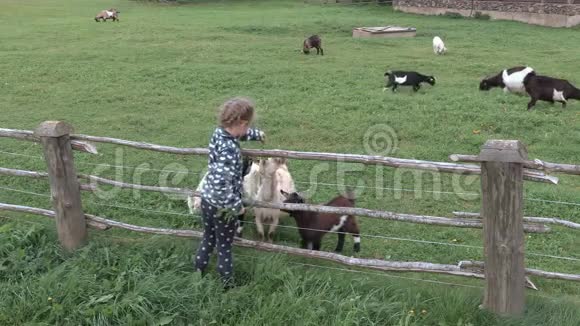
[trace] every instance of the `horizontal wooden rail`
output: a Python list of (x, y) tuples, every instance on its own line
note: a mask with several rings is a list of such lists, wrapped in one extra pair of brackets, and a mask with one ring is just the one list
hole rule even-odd
[(21, 177), (38, 178), (48, 178), (48, 173), (43, 172), (39, 172), (24, 170), (15, 169), (3, 168), (0, 167), (0, 175), (15, 176)]
[[(482, 173), (479, 165), (474, 165), (418, 160), (366, 155), (313, 152), (305, 152), (282, 150), (269, 150), (245, 149), (241, 151), (246, 156), (259, 157), (280, 157), (304, 160), (335, 161), (349, 163), (360, 163), (368, 165), (380, 165), (398, 168), (404, 168), (449, 173), (478, 175)], [(120, 145), (141, 149), (167, 153), (186, 155), (208, 155), (208, 148), (182, 148), (152, 144), (151, 143), (131, 141), (108, 137), (101, 137), (78, 134), (71, 134), (71, 141), (73, 149), (97, 155), (97, 148), (89, 142), (96, 142)], [(39, 140), (32, 131), (0, 128), (0, 137), (5, 137), (30, 141), (39, 142)], [(531, 181), (558, 184), (558, 178), (546, 175), (538, 171), (524, 170), (524, 179)]]
[[(575, 274), (571, 274), (551, 272), (542, 271), (542, 270), (526, 268), (525, 271), (527, 275), (539, 276), (540, 277), (552, 279), (558, 279), (572, 281), (580, 282), (580, 275)], [(484, 269), (484, 262), (478, 261), (460, 261), (458, 265), (461, 269), (468, 269), (473, 268)]]
[[(47, 217), (54, 219), (56, 215), (54, 211), (44, 209), (36, 208), (25, 206), (0, 203), (0, 210), (9, 211), (39, 215)], [(107, 225), (96, 221), (87, 220), (87, 225), (93, 228), (101, 230), (105, 230), (111, 227)]]
[[(405, 214), (383, 211), (379, 211), (361, 208), (338, 207), (304, 204), (278, 204), (258, 201), (244, 200), (244, 204), (251, 207), (256, 207), (280, 209), (294, 210), (352, 215), (369, 217), (379, 219), (413, 223), (446, 226), (469, 228), (482, 228), (484, 224), (479, 220), (457, 219), (441, 217)], [(79, 175), (79, 178), (90, 180), (92, 185), (94, 182), (124, 188), (166, 193), (181, 194), (185, 196), (194, 196), (199, 197), (198, 193), (192, 190), (183, 188), (159, 187), (138, 185), (110, 180), (100, 177), (85, 175)], [(548, 232), (551, 230), (543, 225), (531, 224), (525, 224), (524, 231), (531, 233), (543, 233)]]
[[(40, 139), (36, 136), (35, 136), (33, 131), (23, 130), (10, 129), (0, 128), (0, 137), (3, 137), (16, 139), (29, 141), (39, 143)], [(97, 148), (92, 144), (83, 141), (75, 140), (71, 140), (71, 147), (76, 150), (92, 154), (98, 154)]]
[[(244, 200), (244, 204), (251, 207), (256, 207), (317, 212), (363, 216), (378, 219), (421, 224), (467, 228), (476, 228), (480, 229), (484, 226), (480, 219), (460, 219), (443, 217), (420, 215), (398, 213), (386, 211), (380, 211), (361, 208), (339, 207), (305, 204), (280, 204), (258, 201)], [(89, 180), (90, 184), (85, 184), (81, 185), (81, 190), (96, 191), (96, 184), (103, 184), (128, 189), (133, 189), (154, 192), (180, 194), (184, 196), (194, 196), (199, 197), (198, 193), (190, 189), (184, 188), (161, 187), (140, 185), (111, 180), (105, 178), (89, 175), (79, 174), (78, 178)], [(524, 231), (531, 233), (543, 233), (550, 232), (550, 228), (539, 224), (524, 224)], [(11, 173), (8, 175), (28, 176), (39, 172), (7, 169), (1, 169), (0, 173)]]
[[(576, 229), (580, 229), (580, 224), (566, 220), (561, 219), (557, 218), (537, 217), (522, 217), (525, 222), (535, 223), (548, 224), (552, 224), (564, 226), (570, 228)], [(459, 211), (453, 211), (453, 215), (457, 217), (476, 218), (481, 218), (480, 213), (463, 212)]]
[[(555, 163), (545, 162), (536, 158), (535, 160), (529, 160), (524, 162), (524, 167), (531, 169), (540, 170), (551, 173), (563, 173), (573, 175), (580, 175), (580, 165), (566, 164)], [(471, 155), (453, 154), (448, 157), (454, 162), (469, 162), (476, 163), (480, 162), (480, 161), (477, 155)]]
[[(443, 162), (436, 162), (388, 157), (352, 154), (322, 153), (324, 152), (304, 152), (284, 150), (271, 150), (243, 149), (242, 153), (247, 156), (256, 157), (279, 157), (304, 160), (333, 161), (348, 163), (360, 163), (370, 165), (380, 165), (398, 168), (403, 168), (462, 174), (481, 174), (481, 168), (477, 165), (472, 165)], [(107, 137), (100, 137), (77, 134), (73, 134), (70, 139), (85, 141), (107, 143), (160, 152), (185, 155), (208, 155), (209, 151), (205, 148), (182, 148), (152, 144), (151, 143), (131, 141)], [(554, 177), (548, 176), (538, 171), (524, 170), (524, 176), (525, 180), (557, 184), (559, 180)]]
[[(289, 254), (311, 258), (316, 258), (339, 263), (344, 265), (368, 268), (385, 271), (412, 272), (420, 272), (444, 274), (469, 277), (483, 278), (483, 274), (464, 270), (469, 266), (465, 263), (457, 265), (440, 264), (425, 262), (401, 262), (349, 257), (335, 253), (320, 251), (315, 251), (267, 243), (239, 238), (235, 238), (234, 244), (241, 247), (252, 248), (265, 251)], [(84, 214), (88, 224), (103, 229), (114, 227), (142, 233), (169, 235), (190, 238), (202, 238), (204, 233), (194, 230), (184, 230), (139, 226), (112, 220), (89, 214)], [(23, 206), (0, 203), (0, 210), (4, 210), (25, 213), (40, 215), (53, 218), (55, 213), (48, 210)], [(580, 281), (580, 275), (546, 272), (538, 270), (533, 270), (533, 275), (557, 279), (562, 279), (574, 281)]]

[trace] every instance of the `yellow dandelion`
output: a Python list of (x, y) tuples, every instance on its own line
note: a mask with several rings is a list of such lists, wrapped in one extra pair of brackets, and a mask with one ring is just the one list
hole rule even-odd
[(427, 312), (424, 308), (421, 312), (422, 314), (426, 314)]
[(52, 301), (54, 299), (52, 297), (48, 297), (48, 301)]

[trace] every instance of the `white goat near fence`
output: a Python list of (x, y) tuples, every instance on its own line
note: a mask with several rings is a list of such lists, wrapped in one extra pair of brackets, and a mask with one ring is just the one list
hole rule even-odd
[[(290, 193), (295, 192), (295, 185), (287, 166), (287, 160), (283, 158), (270, 158), (267, 160), (261, 160), (259, 171), (261, 178), (261, 183), (257, 193), (256, 200), (265, 202), (282, 204), (285, 199), (280, 190)], [(256, 227), (262, 241), (265, 239), (263, 223), (269, 223), (268, 242), (273, 242), (274, 233), (281, 217), (289, 214), (276, 209), (255, 207), (254, 211)]]
[[(248, 159), (244, 164), (244, 174), (243, 184), (244, 198), (249, 199), (255, 199), (259, 188), (260, 182), (259, 164)], [(191, 214), (199, 213), (201, 210), (201, 197), (188, 196), (187, 200), (190, 213)], [(197, 187), (196, 192), (201, 192), (208, 173), (206, 172)], [(249, 169), (245, 165), (251, 162)]]

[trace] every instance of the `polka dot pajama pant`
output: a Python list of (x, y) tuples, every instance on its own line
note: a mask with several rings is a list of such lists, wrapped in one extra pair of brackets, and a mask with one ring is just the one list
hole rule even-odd
[(214, 207), (203, 199), (201, 205), (202, 215), (202, 219), (204, 226), (204, 237), (198, 248), (196, 256), (195, 265), (196, 270), (205, 271), (210, 259), (210, 255), (217, 244), (218, 259), (217, 269), (225, 283), (233, 280), (233, 264), (231, 251), (238, 219), (233, 218), (228, 221), (221, 216), (217, 216), (218, 208)]

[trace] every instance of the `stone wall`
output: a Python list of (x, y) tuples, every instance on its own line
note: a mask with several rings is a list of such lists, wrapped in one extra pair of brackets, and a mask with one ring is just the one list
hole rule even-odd
[(447, 12), (452, 12), (467, 16), (476, 12), (489, 15), (493, 19), (502, 19), (515, 20), (535, 24), (557, 27), (569, 27), (580, 24), (580, 0), (529, 0), (509, 1), (485, 0), (394, 0), (393, 5), (396, 10), (415, 13), (426, 14), (443, 14)]

